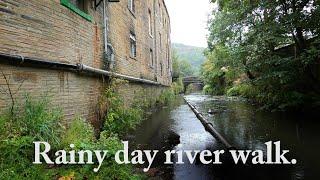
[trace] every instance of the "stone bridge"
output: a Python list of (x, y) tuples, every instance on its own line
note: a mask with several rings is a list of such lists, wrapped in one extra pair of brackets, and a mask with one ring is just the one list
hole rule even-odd
[(199, 77), (195, 76), (188, 76), (190, 77), (185, 77), (182, 79), (184, 87), (184, 92), (186, 92), (187, 88), (190, 84), (193, 84), (199, 87), (199, 89), (202, 89), (204, 85), (204, 83)]

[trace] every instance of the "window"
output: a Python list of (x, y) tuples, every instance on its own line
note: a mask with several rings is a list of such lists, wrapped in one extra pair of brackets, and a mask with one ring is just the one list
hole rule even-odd
[(170, 56), (169, 52), (170, 54), (169, 49), (169, 45), (167, 45), (167, 54), (166, 52), (167, 60), (167, 66), (168, 64), (167, 68), (169, 69), (170, 65)]
[(160, 75), (163, 76), (163, 65), (164, 64), (160, 63)]
[(133, 13), (135, 12), (135, 4), (134, 0), (128, 0), (128, 6), (129, 10)]
[(86, 0), (70, 0), (70, 4), (71, 3), (77, 7), (77, 8), (86, 13), (88, 13), (88, 1)]
[(154, 67), (154, 62), (153, 51), (154, 50), (150, 49), (150, 67)]
[(160, 47), (160, 52), (162, 49), (162, 37), (161, 33), (159, 33), (159, 37)]
[(160, 17), (159, 20), (161, 24), (162, 18), (162, 13), (161, 8), (161, 4), (159, 2), (159, 13)]
[(134, 33), (132, 32), (130, 32), (130, 55), (132, 58), (136, 58), (137, 53), (136, 46), (136, 37)]
[(93, 21), (93, 18), (88, 13), (89, 8), (90, 0), (60, 0), (61, 5), (62, 5), (68, 8), (72, 11), (74, 12), (85, 19), (91, 22)]
[(148, 11), (148, 17), (149, 15), (148, 20), (149, 24), (148, 22), (149, 28), (149, 35), (152, 36), (153, 35), (152, 28), (152, 16), (150, 8)]

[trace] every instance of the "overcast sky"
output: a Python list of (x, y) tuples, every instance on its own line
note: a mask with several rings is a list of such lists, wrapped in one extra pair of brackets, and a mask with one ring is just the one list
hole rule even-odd
[(172, 31), (171, 36), (172, 42), (178, 43), (182, 43), (188, 45), (203, 47), (207, 47), (206, 35), (208, 34), (207, 29), (207, 24), (208, 16), (210, 13), (211, 6), (209, 2), (211, 0), (165, 0), (169, 13), (171, 21), (171, 27)]

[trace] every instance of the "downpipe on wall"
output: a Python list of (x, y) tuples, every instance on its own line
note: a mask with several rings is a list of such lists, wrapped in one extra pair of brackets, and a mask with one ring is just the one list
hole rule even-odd
[[(111, 44), (108, 43), (108, 30), (109, 32), (108, 25), (109, 19), (107, 13), (106, 8), (107, 10), (107, 2), (109, 1), (103, 0), (103, 27), (104, 45), (104, 57), (103, 57), (105, 62), (107, 62), (107, 69), (111, 70), (113, 69), (115, 65), (115, 61), (114, 50)], [(108, 57), (108, 54), (110, 54), (110, 57)]]

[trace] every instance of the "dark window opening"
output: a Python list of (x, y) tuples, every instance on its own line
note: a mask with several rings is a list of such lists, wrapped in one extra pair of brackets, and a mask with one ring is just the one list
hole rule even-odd
[(150, 49), (150, 66), (153, 67), (154, 65), (153, 51), (154, 50)]
[(66, 7), (80, 16), (91, 22), (93, 21), (93, 17), (88, 14), (90, 6), (91, 0), (60, 0), (61, 5), (65, 6)]
[(152, 36), (153, 35), (152, 28), (152, 16), (150, 8), (148, 11), (148, 24), (149, 28), (148, 26), (149, 30), (149, 34)]
[(80, 10), (86, 13), (88, 13), (89, 5), (90, 1), (88, 0), (70, 0), (70, 4), (71, 3)]

